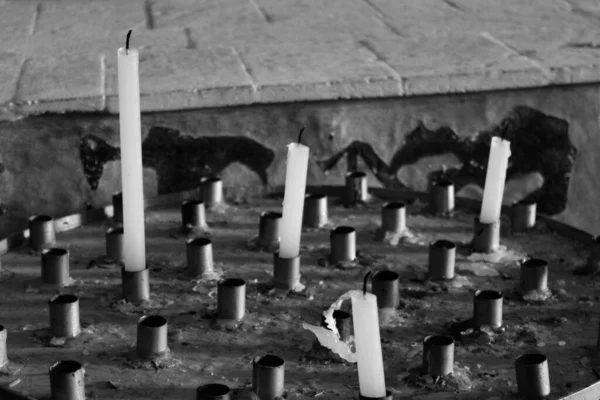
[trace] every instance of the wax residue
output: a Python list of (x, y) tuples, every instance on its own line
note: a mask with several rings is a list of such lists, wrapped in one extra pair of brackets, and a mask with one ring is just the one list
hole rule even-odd
[(316, 336), (320, 344), (337, 354), (343, 359), (351, 363), (357, 362), (356, 353), (352, 351), (352, 350), (348, 344), (341, 340), (333, 316), (334, 311), (339, 310), (344, 301), (352, 298), (352, 296), (357, 296), (362, 294), (362, 291), (358, 290), (352, 290), (339, 297), (328, 309), (323, 312), (326, 324), (329, 329), (304, 323), (302, 324), (303, 328), (313, 332)]

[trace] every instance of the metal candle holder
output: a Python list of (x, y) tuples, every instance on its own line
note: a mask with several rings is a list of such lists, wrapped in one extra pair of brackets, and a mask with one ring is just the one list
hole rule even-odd
[(223, 384), (218, 384), (212, 383), (197, 387), (196, 392), (196, 400), (231, 400), (232, 393), (229, 387)]
[(382, 231), (387, 232), (399, 233), (403, 232), (406, 228), (406, 207), (405, 203), (399, 202), (388, 202), (382, 206), (381, 211), (381, 223)]
[(231, 278), (221, 280), (218, 284), (217, 289), (218, 308), (217, 315), (218, 319), (231, 320), (241, 320), (245, 314), (245, 308), (246, 283), (243, 279)]
[(423, 342), (423, 363), (422, 368), (424, 373), (429, 375), (435, 379), (439, 376), (445, 376), (453, 372), (454, 358), (454, 339), (449, 336), (427, 336)]
[(501, 327), (503, 322), (503, 295), (501, 292), (490, 290), (478, 290), (474, 295), (473, 322), (473, 326), (476, 328), (486, 325), (496, 329)]
[(590, 246), (590, 253), (587, 262), (587, 269), (591, 272), (600, 272), (600, 236), (594, 237)]
[(455, 274), (455, 268), (456, 246), (453, 242), (446, 240), (438, 240), (430, 244), (429, 250), (428, 271), (429, 277), (433, 280), (449, 280), (454, 278)]
[(50, 248), (42, 251), (41, 260), (41, 278), (42, 282), (47, 284), (62, 285), (66, 284), (70, 276), (70, 271), (69, 254), (68, 250), (60, 248)]
[(124, 262), (124, 231), (122, 227), (117, 227), (115, 228), (110, 228), (106, 231), (105, 236), (105, 240), (106, 256), (116, 262)]
[(368, 199), (368, 182), (366, 173), (359, 171), (351, 171), (346, 174), (345, 183), (345, 199), (344, 203), (348, 206), (353, 206), (360, 202), (365, 203)]
[(546, 355), (535, 353), (531, 353), (522, 355), (515, 360), (516, 379), (518, 394), (525, 399), (541, 399), (549, 396), (551, 391), (548, 367), (548, 361)]
[(531, 258), (519, 261), (520, 267), (520, 288), (523, 293), (527, 293), (533, 291), (546, 291), (548, 288), (547, 284), (548, 282), (548, 262), (542, 259)]
[[(348, 340), (352, 333), (352, 318), (351, 314), (345, 311), (339, 310), (334, 310), (333, 315), (335, 322), (341, 341), (345, 341)], [(321, 326), (327, 329), (329, 329), (326, 323), (325, 316), (321, 314)]]
[(136, 303), (141, 302), (150, 298), (149, 275), (149, 269), (147, 266), (144, 270), (138, 271), (128, 271), (122, 268), (122, 282), (123, 296), (125, 300)]
[(139, 357), (145, 359), (150, 359), (158, 357), (164, 354), (168, 351), (167, 338), (167, 334), (168, 324), (166, 318), (158, 315), (149, 315), (139, 318), (137, 325), (137, 333), (136, 352)]
[(202, 177), (200, 181), (200, 195), (203, 202), (205, 203), (206, 207), (211, 208), (218, 205), (223, 203), (223, 183), (220, 177), (214, 176), (208, 176), (206, 177)]
[(303, 226), (311, 228), (320, 228), (328, 222), (328, 196), (321, 194), (306, 194), (305, 199), (303, 217)]
[(258, 356), (253, 359), (253, 374), (252, 389), (260, 400), (274, 400), (275, 398), (284, 394), (285, 362), (282, 358), (271, 354)]
[(282, 214), (278, 212), (264, 212), (260, 214), (259, 231), (259, 240), (260, 244), (266, 247), (270, 247), (277, 246), (279, 242), (280, 238), (280, 229)]
[(343, 262), (353, 262), (356, 258), (356, 232), (353, 227), (345, 226), (340, 226), (331, 230), (330, 235), (330, 259), (332, 263)]
[(55, 234), (54, 221), (52, 217), (47, 215), (37, 215), (29, 218), (29, 235), (30, 233), (29, 242), (33, 250), (41, 250), (52, 247), (55, 243)]
[(191, 277), (199, 277), (206, 273), (214, 272), (214, 264), (212, 247), (212, 243), (210, 239), (202, 237), (196, 237), (198, 238), (193, 238), (186, 241), (187, 267), (187, 274)]
[(73, 338), (79, 335), (80, 331), (79, 299), (77, 296), (70, 294), (60, 294), (52, 297), (49, 302), (50, 330), (54, 336), (59, 337)]
[(392, 391), (386, 390), (386, 396), (382, 397), (367, 397), (360, 394), (360, 391), (358, 396), (359, 400), (393, 400), (393, 396), (391, 392)]
[(378, 308), (397, 308), (400, 304), (399, 281), (399, 275), (395, 272), (387, 270), (380, 271), (375, 274), (372, 279), (372, 292), (377, 298)]
[(8, 362), (7, 349), (7, 331), (5, 327), (1, 325), (0, 326), (0, 368), (5, 366)]
[(500, 221), (492, 223), (480, 223), (479, 217), (475, 217), (474, 224), (474, 236), (471, 245), (472, 249), (476, 252), (483, 253), (492, 253), (498, 249), (500, 241)]
[(196, 200), (189, 200), (181, 203), (181, 211), (182, 231), (187, 232), (190, 227), (193, 229), (198, 229), (206, 227), (205, 205), (202, 201)]
[(534, 228), (536, 223), (536, 212), (537, 206), (536, 202), (530, 201), (521, 201), (513, 204), (511, 211), (511, 231), (513, 233), (526, 231)]
[(85, 385), (84, 380), (85, 376), (84, 369), (81, 363), (73, 360), (64, 360), (56, 363), (49, 368), (49, 372), (51, 392), (51, 398), (54, 400), (85, 400)]
[(113, 213), (113, 221), (117, 223), (118, 224), (122, 224), (123, 222), (123, 199), (122, 192), (115, 192), (117, 193), (113, 193), (112, 197)]
[(279, 252), (274, 252), (273, 273), (273, 284), (274, 288), (288, 290), (293, 290), (300, 281), (301, 276), (300, 271), (300, 255), (293, 258), (283, 258), (279, 257)]
[(433, 212), (438, 215), (449, 215), (455, 210), (455, 194), (454, 185), (451, 181), (444, 179), (440, 179), (433, 184), (431, 191), (430, 205)]

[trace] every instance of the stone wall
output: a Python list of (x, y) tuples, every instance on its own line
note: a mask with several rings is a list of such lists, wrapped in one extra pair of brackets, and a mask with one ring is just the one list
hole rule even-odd
[[(513, 145), (505, 202), (529, 196), (536, 199), (540, 210), (591, 233), (600, 232), (600, 185), (595, 184), (599, 165), (598, 86), (583, 85), (516, 91), (372, 100), (259, 105), (246, 107), (143, 114), (143, 148), (145, 191), (147, 196), (195, 188), (203, 174), (220, 174), (224, 180), (228, 196), (242, 198), (246, 193), (263, 190), (265, 186), (282, 184), (284, 180), (286, 145), (297, 138), (299, 130), (304, 126), (303, 142), (310, 147), (309, 184), (341, 184), (346, 170), (346, 155), (356, 156), (359, 168), (368, 172), (370, 185), (427, 190), (430, 180), (441, 175), (447, 175), (456, 181), (460, 194), (472, 197), (481, 196), (491, 135), (504, 135)], [(118, 116), (93, 112), (31, 116), (15, 121), (0, 121), (0, 154), (2, 165), (0, 176), (0, 201), (4, 206), (3, 224), (38, 213), (61, 215), (88, 207), (108, 204), (112, 193), (120, 190), (120, 162)]]

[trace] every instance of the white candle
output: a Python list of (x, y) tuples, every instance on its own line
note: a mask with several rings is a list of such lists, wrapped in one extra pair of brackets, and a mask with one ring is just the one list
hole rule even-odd
[(492, 137), (488, 163), (484, 190), (480, 218), (480, 222), (486, 224), (494, 223), (499, 221), (504, 191), (508, 161), (511, 154), (510, 147), (510, 142), (499, 137)]
[(141, 135), (140, 95), (139, 88), (139, 65), (138, 50), (121, 48), (118, 51), (118, 77), (119, 99), (120, 134), (121, 168), (123, 208), (124, 252), (124, 261), (125, 269), (129, 271), (140, 271), (146, 269), (145, 244), (143, 176)]
[(279, 257), (284, 258), (294, 258), (299, 255), (302, 223), (302, 218), (304, 205), (306, 184), (309, 153), (309, 148), (299, 143), (291, 143), (288, 147), (285, 188), (281, 226), (280, 239)]
[(386, 396), (386, 389), (380, 337), (380, 333), (378, 313), (377, 298), (374, 294), (357, 291), (353, 291), (351, 297), (353, 322), (356, 352), (360, 394), (365, 397), (380, 398)]

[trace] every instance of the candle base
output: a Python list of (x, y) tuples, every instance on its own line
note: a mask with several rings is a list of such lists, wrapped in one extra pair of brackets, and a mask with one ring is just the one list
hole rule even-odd
[(472, 250), (479, 253), (492, 253), (498, 249), (500, 240), (500, 221), (492, 223), (481, 223), (478, 216), (474, 221), (474, 236), (471, 243)]
[(69, 294), (63, 294), (52, 297), (49, 302), (50, 330), (54, 336), (59, 337), (72, 338), (78, 336), (80, 331), (79, 300), (77, 296)]
[(381, 209), (381, 231), (384, 232), (400, 233), (406, 230), (406, 204), (399, 202), (388, 202), (383, 205)]
[(212, 243), (210, 239), (201, 237), (190, 239), (186, 242), (187, 267), (186, 268), (187, 275), (192, 278), (200, 277), (207, 273), (210, 273), (214, 271), (214, 265), (212, 247)]
[(65, 361), (60, 361), (51, 366), (49, 370), (51, 394), (51, 399), (85, 400), (85, 394), (84, 377), (85, 373), (82, 364), (73, 360), (63, 360)]
[(328, 198), (326, 195), (318, 194), (308, 194), (305, 198), (303, 217), (303, 226), (310, 228), (319, 228), (328, 223)]
[(118, 263), (123, 262), (124, 258), (124, 231), (122, 227), (118, 227), (116, 228), (110, 228), (106, 231), (105, 236), (105, 240), (106, 256)]
[(355, 261), (356, 257), (356, 232), (353, 227), (345, 226), (340, 226), (330, 231), (330, 263), (334, 265), (344, 261), (346, 263)]
[(501, 327), (503, 322), (503, 296), (501, 292), (490, 290), (478, 290), (474, 296), (474, 304), (472, 324), (474, 328), (478, 329), (485, 325), (492, 327), (493, 329), (497, 329)]
[(181, 203), (181, 219), (182, 223), (181, 230), (184, 233), (188, 233), (195, 230), (207, 228), (205, 213), (205, 206), (204, 202), (196, 200), (189, 200)]
[(217, 288), (217, 319), (238, 321), (244, 318), (245, 312), (245, 308), (246, 282), (242, 279), (230, 278), (219, 281)]
[(122, 268), (122, 280), (123, 298), (130, 302), (141, 302), (150, 298), (149, 275), (149, 269), (147, 266), (144, 270), (138, 271), (128, 271)]
[(522, 201), (513, 204), (511, 211), (511, 233), (524, 232), (530, 230), (534, 228), (536, 223), (536, 212), (537, 206), (535, 202)]
[(52, 217), (47, 215), (37, 215), (29, 218), (29, 242), (32, 249), (38, 251), (52, 247), (55, 243), (55, 236), (54, 221)]
[(531, 259), (526, 259), (519, 262), (520, 268), (520, 289), (522, 294), (526, 294), (532, 292), (544, 292), (548, 290), (547, 281), (548, 283), (548, 262), (541, 259), (529, 258)]
[(206, 177), (202, 177), (200, 183), (200, 197), (205, 204), (207, 208), (212, 208), (218, 205), (223, 203), (223, 184), (221, 178), (214, 176), (208, 176)]
[(440, 376), (446, 376), (453, 372), (454, 360), (454, 341), (452, 337), (448, 336), (427, 336), (423, 342), (423, 358), (422, 371), (426, 374), (430, 375), (434, 379)]
[(525, 399), (542, 399), (548, 397), (551, 392), (547, 356), (537, 353), (524, 354), (515, 360), (516, 379), (518, 394)]
[(273, 284), (274, 288), (288, 290), (293, 290), (300, 281), (300, 256), (292, 258), (281, 258), (277, 251), (274, 256)]
[(431, 190), (430, 208), (435, 215), (450, 216), (454, 212), (455, 204), (455, 194), (453, 182), (443, 179), (435, 182)]
[(284, 394), (284, 385), (285, 361), (281, 358), (275, 355), (269, 354), (258, 356), (253, 359), (253, 369), (252, 390), (260, 400), (271, 400)]
[(367, 397), (360, 394), (360, 392), (359, 391), (358, 399), (361, 400), (393, 400), (393, 396), (391, 392), (392, 391), (386, 390), (386, 396), (382, 397)]
[[(350, 313), (340, 310), (335, 310), (333, 313), (333, 317), (335, 321), (336, 327), (338, 331), (339, 337), (341, 341), (345, 342), (349, 339), (352, 334), (352, 318)], [(329, 329), (326, 323), (325, 316), (321, 314), (321, 326), (327, 329)]]
[(280, 229), (282, 217), (282, 214), (278, 212), (264, 212), (260, 214), (259, 228), (259, 232), (258, 241), (259, 245), (265, 248), (270, 248), (278, 246), (280, 238)]
[(9, 360), (8, 361), (7, 350), (7, 330), (3, 327), (5, 326), (0, 325), (0, 368), (1, 368), (8, 364)]
[(167, 339), (167, 332), (168, 324), (166, 318), (158, 315), (149, 315), (140, 318), (137, 325), (137, 333), (136, 352), (138, 356), (143, 359), (153, 359), (159, 357), (168, 352)]
[(41, 278), (43, 283), (64, 286), (69, 279), (70, 275), (69, 269), (69, 253), (67, 250), (60, 248), (51, 248), (42, 251), (42, 255), (41, 266), (42, 264)]
[(113, 221), (118, 224), (122, 224), (123, 222), (123, 201), (122, 192), (115, 192), (117, 193), (113, 193), (112, 197), (113, 213)]
[(431, 243), (429, 251), (428, 272), (430, 279), (435, 280), (450, 280), (454, 278), (455, 274), (455, 266), (456, 246), (453, 242), (446, 240), (439, 240)]
[(372, 293), (377, 296), (378, 308), (382, 309), (386, 308), (390, 308), (394, 309), (399, 307), (400, 303), (399, 282), (399, 275), (395, 272), (387, 270), (377, 272), (373, 277), (372, 282)]
[(216, 384), (208, 384), (197, 387), (196, 392), (196, 400), (231, 400), (232, 392), (228, 386), (221, 384)]
[(360, 203), (365, 203), (368, 199), (368, 185), (367, 176), (364, 172), (358, 171), (353, 171), (346, 174), (345, 187), (345, 193), (344, 204), (348, 207), (352, 207)]

